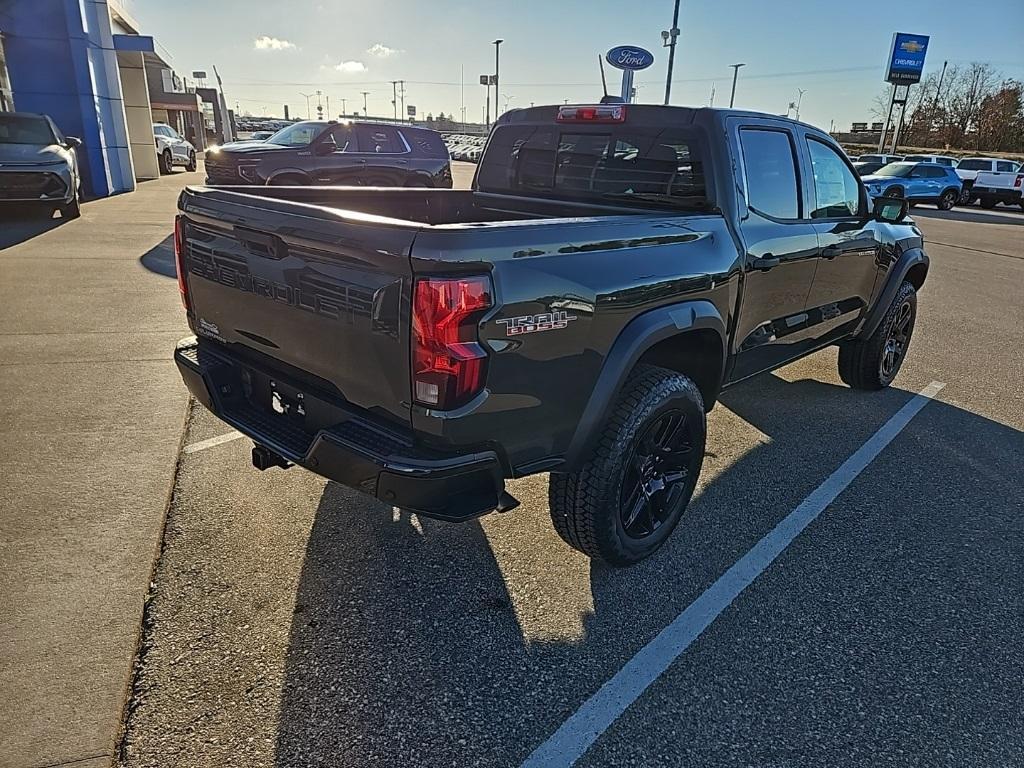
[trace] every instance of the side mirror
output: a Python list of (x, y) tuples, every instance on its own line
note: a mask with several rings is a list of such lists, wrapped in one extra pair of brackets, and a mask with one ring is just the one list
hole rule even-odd
[(82, 145), (82, 141), (78, 137), (68, 136), (65, 139), (65, 147), (70, 149), (71, 148), (77, 148)]
[(909, 211), (909, 201), (905, 199), (886, 197), (878, 197), (873, 200), (873, 218), (878, 221), (889, 223), (898, 223), (904, 220)]

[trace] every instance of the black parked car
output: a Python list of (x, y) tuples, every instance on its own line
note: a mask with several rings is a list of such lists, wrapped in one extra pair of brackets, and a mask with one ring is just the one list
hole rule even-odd
[(449, 153), (439, 133), (431, 130), (410, 126), (372, 123), (303, 121), (284, 128), (263, 142), (239, 142), (211, 148), (204, 154), (208, 184), (391, 186), (452, 188)]

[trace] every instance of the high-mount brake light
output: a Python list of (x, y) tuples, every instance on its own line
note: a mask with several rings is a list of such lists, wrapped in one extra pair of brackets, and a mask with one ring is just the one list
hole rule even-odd
[(177, 280), (182, 303), (185, 309), (189, 310), (190, 306), (187, 281), (185, 276), (184, 257), (185, 244), (184, 237), (184, 216), (179, 214), (175, 217), (174, 226), (174, 252)]
[(560, 107), (555, 121), (562, 123), (587, 122), (592, 123), (620, 123), (625, 122), (626, 114), (626, 105), (567, 106)]
[(478, 337), (478, 321), (493, 304), (489, 276), (468, 276), (455, 278), (420, 278), (415, 283), (413, 303), (413, 398), (416, 403), (433, 409), (446, 410), (464, 405), (481, 391), (485, 383), (487, 354)]

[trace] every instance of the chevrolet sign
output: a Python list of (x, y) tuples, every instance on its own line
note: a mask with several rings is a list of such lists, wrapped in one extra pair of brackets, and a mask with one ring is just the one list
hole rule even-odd
[(895, 33), (893, 39), (887, 64), (886, 81), (898, 85), (911, 85), (920, 82), (923, 70), (929, 37), (904, 33)]

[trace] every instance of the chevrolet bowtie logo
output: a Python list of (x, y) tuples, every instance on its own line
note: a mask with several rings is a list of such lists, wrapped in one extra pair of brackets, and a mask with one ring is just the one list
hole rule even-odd
[(914, 40), (909, 40), (901, 43), (900, 48), (909, 53), (917, 53), (924, 49), (924, 46), (920, 43)]

